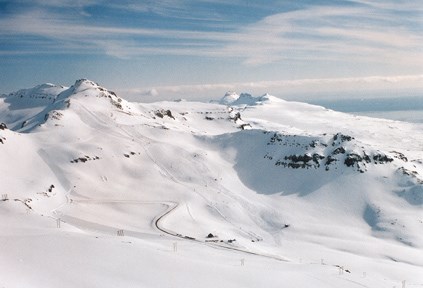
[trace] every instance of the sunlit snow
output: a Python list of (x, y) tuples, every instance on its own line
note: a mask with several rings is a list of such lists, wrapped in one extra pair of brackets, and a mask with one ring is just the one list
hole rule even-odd
[(5, 95), (0, 100), (0, 149), (1, 198), (0, 203), (0, 287), (315, 287), (423, 287), (423, 124), (378, 119), (350, 115), (303, 103), (289, 102), (267, 95), (257, 97), (247, 94), (228, 93), (218, 102), (205, 103), (181, 101), (143, 104), (128, 102), (92, 81), (81, 79), (69, 88), (47, 84)]

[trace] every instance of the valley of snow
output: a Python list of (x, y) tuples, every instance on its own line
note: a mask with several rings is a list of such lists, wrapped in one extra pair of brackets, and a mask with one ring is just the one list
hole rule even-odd
[(208, 103), (180, 101), (144, 104), (128, 102), (92, 81), (81, 79), (70, 87), (45, 84), (0, 96), (0, 192), (0, 288), (31, 287), (229, 287), (423, 287), (423, 124), (394, 121), (350, 115), (303, 103), (285, 101), (269, 95), (256, 97), (246, 94), (229, 93), (218, 102)]

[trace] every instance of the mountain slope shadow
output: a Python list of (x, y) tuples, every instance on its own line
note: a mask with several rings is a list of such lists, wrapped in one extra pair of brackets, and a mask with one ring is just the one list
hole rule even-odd
[[(296, 147), (287, 149), (268, 145), (271, 136), (267, 131), (259, 130), (246, 130), (237, 132), (214, 137), (212, 141), (224, 155), (225, 159), (231, 159), (234, 164), (234, 168), (243, 184), (258, 193), (267, 195), (279, 193), (283, 195), (296, 194), (300, 196), (304, 196), (309, 194), (332, 181), (339, 176), (348, 171), (335, 170), (325, 171), (324, 167), (317, 168), (309, 167), (298, 169), (294, 169), (277, 165), (277, 158), (281, 158), (297, 151)], [(314, 139), (307, 136), (297, 136), (299, 142), (306, 142), (308, 143)]]

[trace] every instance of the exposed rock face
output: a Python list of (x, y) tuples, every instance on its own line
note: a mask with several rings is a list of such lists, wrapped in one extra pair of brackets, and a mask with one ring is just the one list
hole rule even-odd
[(162, 110), (158, 110), (154, 112), (155, 115), (160, 118), (164, 118), (166, 116), (175, 120), (174, 116), (173, 116), (171, 111), (170, 110), (160, 109)]
[(286, 161), (280, 161), (280, 160), (275, 163), (276, 166), (280, 166), (292, 168), (296, 169), (301, 168), (307, 168), (312, 167), (316, 168), (320, 167), (320, 160), (325, 159), (325, 156), (314, 153), (315, 154), (293, 155), (285, 156), (284, 159)]
[[(285, 154), (276, 160), (275, 165), (286, 168), (299, 169), (308, 169), (312, 168), (317, 169), (324, 166), (326, 171), (330, 171), (331, 167), (336, 167), (337, 163), (342, 163), (346, 166), (362, 173), (367, 172), (367, 165), (386, 164), (394, 161), (393, 157), (379, 151), (375, 151), (369, 147), (367, 149), (357, 143), (353, 137), (339, 133), (336, 134), (332, 137), (322, 137), (315, 139), (310, 137), (291, 135), (284, 135), (277, 133), (273, 133), (266, 145), (275, 145), (282, 146), (280, 150), (278, 148), (278, 154)], [(264, 157), (270, 160), (274, 158), (271, 153), (267, 153)], [(295, 154), (286, 154), (295, 147)], [(404, 157), (396, 153), (397, 158), (401, 158), (404, 162)], [(303, 151), (300, 154), (296, 151)]]

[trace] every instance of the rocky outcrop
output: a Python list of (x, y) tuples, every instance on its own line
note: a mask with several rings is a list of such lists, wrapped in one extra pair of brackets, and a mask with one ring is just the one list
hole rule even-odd
[(325, 158), (325, 156), (314, 153), (315, 154), (293, 155), (285, 156), (283, 161), (278, 160), (275, 164), (276, 166), (280, 166), (292, 168), (296, 169), (301, 168), (312, 168), (310, 167), (316, 168), (320, 167), (320, 161)]
[[(276, 159), (275, 165), (286, 168), (299, 169), (317, 169), (323, 167), (327, 172), (333, 168), (337, 169), (341, 165), (355, 170), (361, 173), (367, 171), (369, 165), (380, 165), (392, 162), (394, 158), (380, 151), (375, 150), (370, 147), (365, 148), (362, 144), (355, 141), (354, 137), (340, 133), (335, 134), (332, 137), (325, 135), (321, 137), (313, 137), (294, 135), (285, 135), (273, 132), (267, 144), (271, 146), (282, 146), (273, 153), (267, 152), (264, 157), (269, 160)], [(396, 153), (396, 158), (401, 158), (403, 161), (407, 158), (404, 155)], [(297, 152), (294, 154), (287, 152), (293, 150)], [(277, 154), (284, 156), (274, 157)]]
[(166, 116), (175, 120), (175, 117), (173, 116), (171, 111), (170, 110), (160, 109), (161, 110), (156, 110), (154, 113), (157, 117), (162, 118), (164, 118)]
[(70, 161), (70, 163), (80, 163), (78, 162), (84, 163), (88, 161), (100, 160), (99, 159), (101, 158), (97, 156), (95, 156), (91, 157), (86, 155), (78, 158), (76, 158)]

